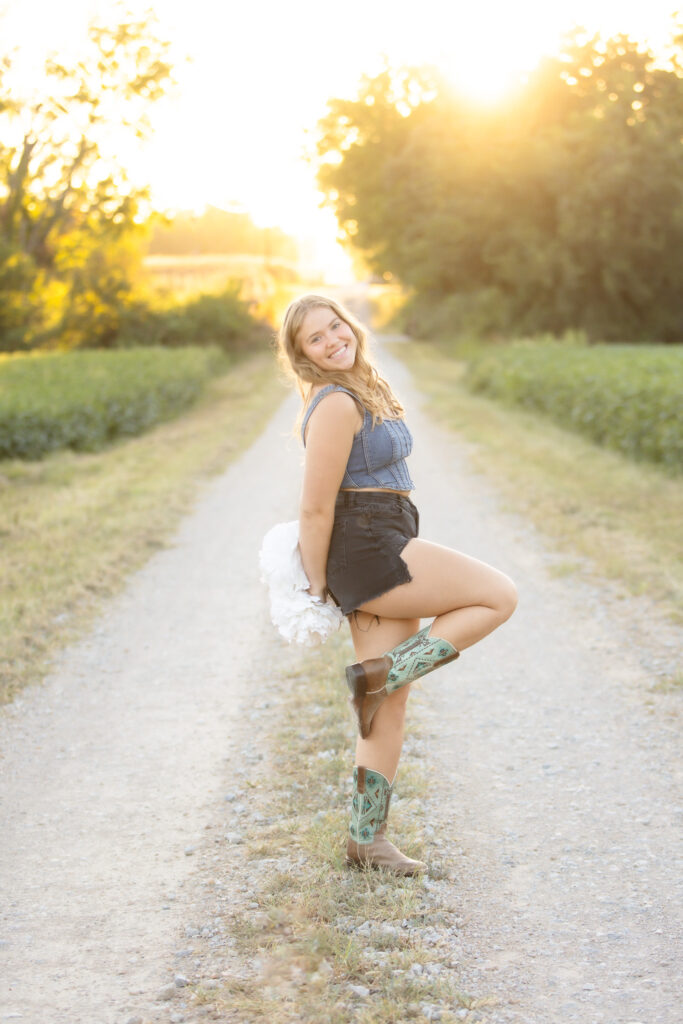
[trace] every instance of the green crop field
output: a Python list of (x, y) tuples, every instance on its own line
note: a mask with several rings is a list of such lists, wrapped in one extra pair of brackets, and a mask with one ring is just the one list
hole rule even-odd
[(681, 415), (681, 396), (683, 392), (683, 348), (669, 346), (599, 345), (588, 347), (542, 342), (520, 342), (504, 347), (487, 349), (473, 358), (463, 380), (470, 390), (550, 417), (562, 427), (581, 433), (597, 443), (617, 450), (630, 457), (657, 463), (673, 471), (683, 470), (683, 419)]
[(96, 451), (118, 437), (137, 435), (156, 423), (170, 418), (185, 408), (197, 397), (208, 380), (227, 369), (229, 359), (217, 348), (143, 348), (110, 351), (91, 351), (7, 356), (0, 359), (0, 458), (35, 459), (62, 447), (82, 451)]

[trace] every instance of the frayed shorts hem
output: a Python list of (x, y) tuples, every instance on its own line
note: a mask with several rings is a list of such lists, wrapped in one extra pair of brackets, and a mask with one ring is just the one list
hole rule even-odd
[(351, 606), (349, 608), (349, 599), (344, 604), (339, 601), (331, 589), (328, 588), (330, 595), (341, 610), (344, 616), (349, 616), (355, 611), (360, 610), (361, 606), (387, 594), (397, 587), (405, 583), (412, 582), (413, 578), (409, 571), (407, 565), (401, 558), (400, 563), (405, 569), (405, 574), (402, 574), (402, 578), (397, 578), (381, 588), (376, 592), (362, 595), (362, 599), (350, 602)]

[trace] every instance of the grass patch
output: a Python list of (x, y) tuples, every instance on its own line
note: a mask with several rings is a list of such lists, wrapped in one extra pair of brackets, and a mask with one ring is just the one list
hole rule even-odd
[[(286, 699), (278, 708), (277, 731), (272, 740), (272, 762), (268, 766), (268, 804), (264, 809), (270, 823), (240, 849), (253, 867), (248, 874), (259, 910), (236, 908), (228, 911), (225, 932), (236, 938), (242, 963), (253, 965), (250, 977), (229, 977), (212, 995), (212, 1013), (220, 1019), (248, 1022), (268, 1019), (272, 1024), (317, 1024), (321, 1022), (379, 1024), (436, 1019), (448, 1024), (465, 1018), (457, 1013), (488, 1003), (458, 989), (456, 971), (449, 969), (448, 928), (453, 925), (457, 910), (429, 878), (400, 878), (383, 871), (347, 869), (344, 862), (353, 763), (351, 753), (355, 732), (341, 678), (352, 651), (347, 636), (342, 634), (311, 655), (286, 680)], [(391, 802), (391, 835), (410, 856), (424, 856), (423, 825), (415, 799), (426, 788), (418, 760), (408, 755), (401, 766), (397, 798)], [(197, 985), (196, 1001), (206, 1002), (206, 992)], [(440, 928), (438, 944), (432, 933)]]
[(680, 524), (683, 520), (683, 483), (650, 464), (636, 464), (621, 454), (603, 449), (539, 416), (468, 392), (462, 382), (465, 364), (450, 357), (435, 345), (411, 342), (395, 346), (394, 353), (408, 365), (427, 400), (430, 415), (474, 444), (472, 465), (493, 477), (509, 508), (531, 520), (566, 555), (558, 572), (565, 575), (580, 554), (577, 569), (584, 572), (586, 558), (597, 573), (623, 585), (631, 594), (651, 596), (674, 621), (683, 621), (683, 567)]
[(680, 415), (680, 397), (683, 390), (683, 353), (678, 346), (601, 344), (589, 347), (545, 340), (541, 342), (528, 341), (482, 348), (469, 364), (464, 381), (470, 390), (548, 416), (563, 428), (581, 433), (593, 441), (634, 458), (662, 464), (675, 473), (683, 471), (683, 428)]
[(668, 693), (683, 693), (683, 671), (680, 671), (666, 676), (655, 683), (651, 688), (653, 692)]
[(43, 677), (56, 650), (82, 633), (104, 600), (119, 591), (129, 573), (142, 565), (155, 550), (164, 545), (195, 498), (201, 481), (220, 471), (257, 436), (282, 393), (268, 353), (238, 363), (226, 374), (212, 381), (192, 409), (177, 419), (155, 427), (141, 437), (118, 442), (97, 454), (60, 451), (39, 462), (0, 461), (0, 538), (3, 550), (3, 586), (0, 592), (0, 703), (9, 700), (20, 688)]

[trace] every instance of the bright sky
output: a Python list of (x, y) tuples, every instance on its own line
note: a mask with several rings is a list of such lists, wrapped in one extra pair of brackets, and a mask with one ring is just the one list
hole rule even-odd
[[(193, 62), (177, 66), (178, 95), (161, 103), (154, 112), (155, 137), (130, 161), (135, 175), (152, 186), (157, 205), (168, 208), (201, 208), (206, 204), (242, 204), (260, 225), (277, 225), (305, 240), (315, 261), (339, 272), (347, 265), (335, 243), (336, 223), (331, 211), (320, 211), (313, 171), (301, 159), (330, 96), (354, 96), (361, 74), (378, 72), (386, 56), (392, 64), (436, 64), (473, 97), (485, 100), (500, 95), (519, 73), (533, 66), (544, 52), (555, 52), (561, 33), (575, 23), (607, 35), (623, 31), (661, 51), (669, 37), (676, 0), (522, 0), (491, 0), (479, 4), (442, 0), (346, 0), (336, 3), (314, 0), (129, 0), (128, 7), (140, 13), (152, 5), (160, 22), (160, 33), (173, 43), (177, 61), (187, 54)], [(113, 0), (0, 0), (0, 56), (16, 46), (28, 69), (52, 50), (76, 54), (91, 16), (112, 14)]]

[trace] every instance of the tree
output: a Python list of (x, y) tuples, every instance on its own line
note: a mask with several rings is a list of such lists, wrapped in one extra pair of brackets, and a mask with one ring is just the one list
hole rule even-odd
[(45, 65), (45, 87), (41, 96), (19, 97), (11, 86), (12, 61), (6, 56), (0, 64), (0, 348), (30, 348), (56, 338), (66, 345), (106, 340), (111, 332), (119, 304), (131, 290), (135, 260), (130, 239), (141, 232), (140, 211), (148, 192), (130, 182), (111, 142), (124, 134), (143, 139), (149, 131), (148, 108), (162, 96), (173, 79), (167, 44), (156, 37), (152, 15), (137, 19), (123, 11), (121, 23), (113, 27), (94, 23), (89, 28), (89, 52), (72, 68), (50, 58)]
[(482, 326), (510, 332), (583, 329), (596, 339), (675, 340), (683, 335), (679, 294), (683, 257), (683, 151), (680, 134), (683, 111), (683, 77), (676, 57), (669, 67), (657, 67), (652, 55), (622, 35), (606, 42), (575, 33), (557, 58), (544, 60), (517, 95), (488, 113), (475, 112), (434, 75), (424, 72), (384, 73), (362, 83), (357, 100), (332, 100), (319, 133), (319, 182), (349, 244), (359, 248), (374, 273), (392, 273), (414, 292), (419, 310), (444, 305), (450, 329)]

